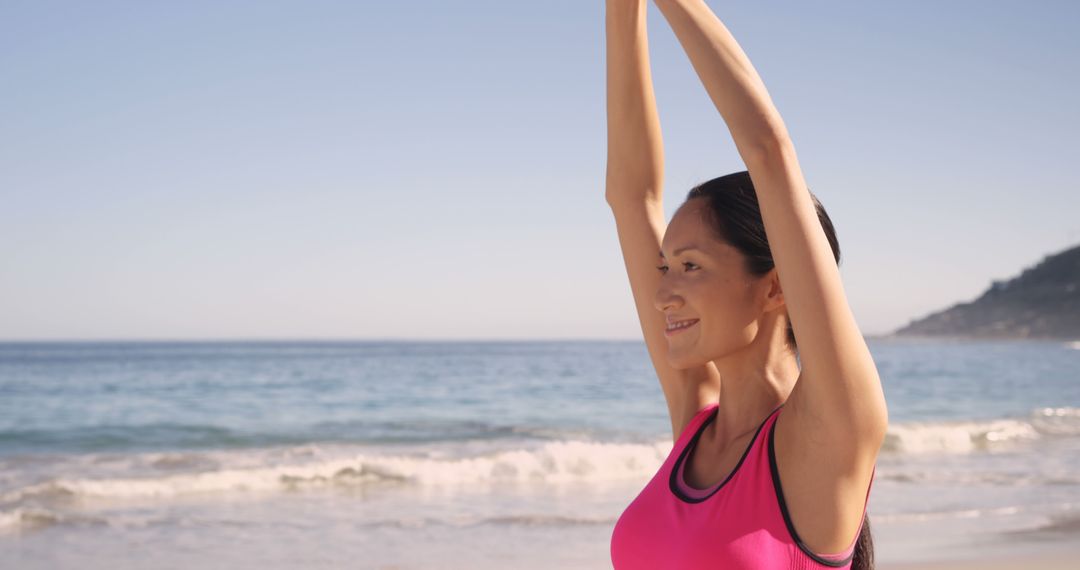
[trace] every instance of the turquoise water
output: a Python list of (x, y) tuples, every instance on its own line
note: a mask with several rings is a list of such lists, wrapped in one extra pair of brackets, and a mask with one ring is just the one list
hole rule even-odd
[[(642, 342), (569, 341), (565, 342), (370, 342), (0, 343), (0, 568), (146, 567), (136, 552), (152, 552), (156, 569), (210, 564), (271, 567), (437, 568), (441, 567), (606, 568), (611, 527), (622, 510), (659, 466), (671, 448), (670, 425), (660, 389)], [(889, 403), (890, 425), (869, 507), (879, 562), (984, 553), (993, 543), (1019, 549), (1052, 540), (1076, 540), (1080, 514), (1080, 350), (1065, 342), (869, 339)]]

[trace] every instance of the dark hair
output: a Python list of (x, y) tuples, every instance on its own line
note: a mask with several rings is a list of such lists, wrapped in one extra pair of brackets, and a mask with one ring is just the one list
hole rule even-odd
[[(715, 178), (691, 188), (685, 200), (703, 199), (708, 206), (705, 210), (705, 220), (719, 241), (729, 244), (742, 254), (747, 272), (754, 277), (762, 277), (774, 268), (775, 264), (767, 238), (758, 200), (748, 171), (740, 171)], [(819, 220), (831, 247), (836, 263), (840, 266), (840, 251), (834, 227), (827, 213), (815, 195), (808, 189)], [(787, 344), (794, 350), (798, 349), (790, 319), (787, 323)]]
[[(775, 264), (767, 238), (757, 196), (748, 171), (740, 171), (715, 178), (693, 187), (686, 196), (686, 201), (701, 199), (705, 201), (704, 217), (707, 224), (713, 231), (718, 240), (731, 245), (742, 254), (747, 272), (754, 277), (762, 277), (774, 268)], [(868, 516), (864, 515), (863, 523), (852, 558), (851, 570), (870, 570), (874, 569), (872, 536)], [(818, 199), (808, 188), (819, 221), (832, 250), (836, 264), (840, 265), (840, 250), (834, 226), (828, 214)], [(797, 344), (789, 317), (787, 323), (787, 344), (797, 355)]]

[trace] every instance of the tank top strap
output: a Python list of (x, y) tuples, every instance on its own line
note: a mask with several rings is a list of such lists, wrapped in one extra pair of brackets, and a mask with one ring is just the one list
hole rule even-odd
[[(786, 403), (781, 404), (772, 411), (762, 424), (762, 431), (767, 434), (772, 428), (772, 424), (776, 422), (779, 416), (779, 412), (785, 407)], [(765, 436), (760, 439), (765, 440)]]
[[(824, 554), (826, 553), (814, 553), (818, 556), (832, 562), (848, 560), (853, 555), (854, 551), (858, 544), (858, 540), (862, 532), (862, 528), (856, 532), (855, 537), (851, 540), (848, 547), (840, 553)], [(870, 493), (876, 473), (876, 463), (873, 469), (869, 485), (864, 499), (863, 518), (865, 518)]]
[(718, 403), (710, 403), (696, 412), (680, 434), (675, 446), (676, 448), (680, 449), (688, 444), (689, 440), (697, 431), (701, 424), (707, 420), (709, 416), (719, 405)]
[[(811, 559), (815, 560), (819, 563), (823, 562), (830, 566), (842, 566), (849, 563), (858, 544), (858, 539), (861, 533), (861, 527), (843, 551), (835, 553), (817, 553), (810, 550), (796, 533), (787, 511), (786, 504), (782, 496), (782, 490), (776, 478), (778, 474), (774, 471), (771, 475), (774, 491), (781, 506), (781, 515), (799, 550)], [(763, 438), (766, 453), (763, 453), (765, 469), (774, 470), (771, 457), (774, 453), (773, 442), (776, 421), (779, 416), (778, 412), (783, 406), (774, 410), (767, 422), (765, 432), (767, 436)], [(868, 507), (868, 503), (870, 494), (876, 474), (876, 463), (872, 471), (870, 481), (864, 497), (863, 512), (864, 518)]]

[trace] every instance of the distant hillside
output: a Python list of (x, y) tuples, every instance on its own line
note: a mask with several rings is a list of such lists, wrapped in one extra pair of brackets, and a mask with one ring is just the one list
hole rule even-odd
[(914, 321), (893, 332), (890, 336), (940, 336), (982, 338), (1015, 338), (1080, 339), (1080, 245), (1059, 253), (1048, 256), (1035, 266), (1024, 270), (1019, 276), (1005, 281), (993, 281), (989, 289), (972, 302), (958, 304)]

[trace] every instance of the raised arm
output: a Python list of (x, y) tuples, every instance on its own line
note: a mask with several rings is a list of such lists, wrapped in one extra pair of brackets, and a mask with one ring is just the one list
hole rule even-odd
[[(692, 64), (729, 129), (754, 184), (789, 317), (797, 340), (802, 370), (776, 431), (797, 433), (804, 449), (813, 449), (822, 460), (848, 473), (857, 469), (868, 477), (886, 431), (887, 411), (879, 375), (846, 298), (833, 253), (819, 221), (789, 135), (762, 82), (743, 50), (703, 0), (655, 0), (689, 57)], [(781, 426), (791, 421), (791, 429)]]
[(608, 149), (606, 179), (606, 198), (609, 203), (640, 203), (643, 198), (658, 203), (662, 200), (663, 156), (661, 130), (653, 91), (648, 51), (646, 20), (647, 0), (606, 0), (607, 129)]
[(764, 148), (773, 146), (776, 140), (788, 138), (787, 131), (762, 81), (748, 58), (729, 31), (703, 0), (654, 0), (673, 30), (712, 100), (730, 131), (734, 142), (744, 161)]
[(647, 0), (606, 0), (608, 150), (606, 184), (606, 198), (614, 215), (620, 244), (639, 320), (648, 351), (666, 399), (672, 426), (672, 438), (676, 440), (696, 411), (718, 398), (720, 383), (719, 373), (711, 363), (690, 369), (675, 369), (668, 365), (665, 315), (655, 308), (653, 301), (659, 285), (660, 274), (656, 268), (661, 241), (666, 228), (662, 199), (663, 160), (661, 134), (652, 86), (646, 38), (646, 16)]

